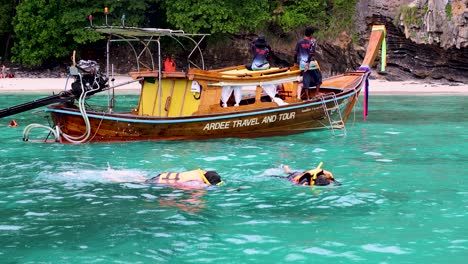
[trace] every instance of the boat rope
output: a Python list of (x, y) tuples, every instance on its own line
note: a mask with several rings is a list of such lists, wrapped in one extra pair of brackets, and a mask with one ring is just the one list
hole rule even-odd
[(29, 124), (28, 127), (27, 125), (23, 131), (23, 141), (29, 141), (29, 134), (32, 129), (37, 128), (41, 128), (49, 130), (54, 136), (56, 142), (59, 142), (59, 133), (58, 129), (56, 130), (55, 130), (52, 128), (51, 127), (40, 124), (32, 123), (34, 124)]
[(95, 130), (95, 132), (91, 138), (90, 137), (89, 141), (92, 141), (95, 137), (97, 133), (99, 130), (104, 118), (105, 114), (103, 114), (103, 115), (99, 123), (99, 124)]
[(360, 71), (364, 71), (366, 72), (365, 77), (364, 95), (363, 106), (363, 120), (366, 121), (366, 118), (368, 114), (368, 107), (369, 89), (369, 77), (371, 74), (371, 68), (367, 65), (362, 65), (357, 69)]

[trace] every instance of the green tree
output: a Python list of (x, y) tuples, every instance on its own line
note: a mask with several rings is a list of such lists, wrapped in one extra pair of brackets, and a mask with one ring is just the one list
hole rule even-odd
[(309, 25), (322, 26), (327, 19), (326, 15), (327, 1), (325, 0), (306, 1), (300, 0), (292, 0), (288, 1), (283, 1), (280, 4), (280, 10), (279, 14), (276, 18), (276, 23), (286, 32), (299, 27), (303, 27)]
[(49, 1), (43, 0), (25, 0), (18, 5), (17, 10), (17, 14), (14, 20), (14, 28), (15, 32), (18, 37), (13, 48), (14, 55), (13, 60), (25, 65), (32, 66), (37, 66), (50, 56), (59, 57), (64, 56), (67, 51), (61, 44), (65, 42), (66, 38), (66, 34), (65, 29), (60, 26), (60, 9), (61, 5), (60, 0), (53, 0)]
[[(74, 49), (80, 44), (90, 43), (102, 38), (104, 38), (95, 32), (85, 29), (90, 26), (88, 19), (88, 15), (93, 15), (93, 25), (106, 25), (106, 20), (104, 14), (104, 7), (101, 2), (97, 3), (93, 1), (81, 0), (70, 1), (64, 0), (24, 0), (17, 6), (17, 14), (14, 19), (14, 31), (17, 37), (13, 49), (13, 60), (27, 66), (38, 66), (51, 59), (58, 59), (69, 57)], [(118, 0), (107, 0), (109, 13), (107, 17), (107, 21), (108, 25), (121, 25), (121, 17), (125, 14), (126, 20), (125, 25), (130, 26), (146, 26), (148, 21), (148, 12), (157, 7), (158, 0), (149, 0), (145, 1), (135, 0), (120, 1)]]
[(331, 0), (329, 6), (329, 10), (327, 11), (328, 23), (326, 26), (326, 35), (331, 36), (329, 37), (334, 37), (339, 34), (343, 31), (348, 31), (348, 32), (353, 30), (355, 24), (354, 24), (356, 12), (354, 11), (358, 0)]
[(0, 0), (0, 37), (1, 41), (0, 46), (0, 60), (9, 58), (9, 50), (12, 37), (13, 28), (12, 23), (13, 18), (15, 13), (15, 8), (18, 1), (14, 0)]
[(267, 0), (245, 0), (241, 1), (235, 0), (207, 0), (203, 1), (189, 0), (163, 0), (168, 22), (176, 28), (192, 33), (237, 33), (247, 30), (253, 30), (270, 18), (269, 9), (269, 4)]
[[(225, 33), (229, 34), (250, 33), (268, 28), (278, 32), (277, 28), (282, 30), (278, 33), (302, 30), (306, 26), (313, 25), (324, 31), (339, 33), (341, 30), (350, 28), (353, 24), (354, 6), (358, 0), (278, 0), (274, 1), (262, 0), (206, 0), (202, 1), (190, 0), (115, 0), (99, 1), (77, 0), (72, 1), (64, 0), (0, 0), (0, 11), (8, 15), (0, 17), (0, 33), (7, 34), (14, 37), (14, 44), (12, 50), (13, 60), (27, 66), (38, 66), (49, 60), (68, 58), (79, 45), (96, 42), (104, 37), (85, 28), (90, 26), (88, 16), (93, 15), (93, 25), (122, 25), (121, 17), (125, 15), (125, 26), (172, 28), (181, 29), (190, 33)], [(103, 2), (107, 4), (109, 13), (105, 19)], [(16, 15), (11, 19), (16, 8)]]
[(354, 25), (355, 6), (358, 0), (312, 0), (308, 1), (298, 0), (278, 0), (273, 8), (271, 22), (275, 25), (279, 26), (283, 32), (289, 32), (294, 30), (301, 29), (307, 26), (314, 26), (320, 29), (321, 34), (331, 36), (338, 34), (343, 30), (350, 30)]

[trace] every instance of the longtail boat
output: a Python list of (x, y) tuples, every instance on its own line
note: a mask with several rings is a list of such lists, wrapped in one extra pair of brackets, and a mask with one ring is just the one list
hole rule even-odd
[[(24, 140), (29, 140), (29, 132), (34, 128), (47, 128), (54, 137), (54, 142), (75, 143), (160, 140), (195, 140), (234, 137), (248, 138), (285, 135), (313, 131), (320, 129), (331, 129), (334, 134), (346, 134), (345, 124), (357, 101), (361, 91), (366, 89), (371, 67), (382, 45), (384, 51), (386, 32), (384, 26), (373, 26), (366, 54), (361, 66), (357, 71), (352, 71), (324, 79), (320, 89), (321, 96), (306, 101), (299, 88), (301, 81), (301, 70), (296, 66), (253, 71), (240, 66), (211, 70), (206, 70), (200, 44), (207, 34), (188, 34), (179, 30), (107, 26), (89, 28), (108, 36), (107, 56), (112, 42), (122, 41), (127, 43), (132, 47), (137, 63), (137, 71), (129, 73), (133, 79), (142, 85), (138, 104), (125, 112), (114, 112), (114, 87), (129, 84), (110, 85), (108, 81), (114, 78), (110, 74), (109, 57), (106, 75), (102, 74), (94, 61), (81, 61), (70, 68), (70, 74), (76, 78), (70, 89), (52, 98), (47, 98), (34, 105), (25, 105), (15, 109), (0, 110), (0, 117), (56, 102), (45, 109), (53, 118), (53, 126), (49, 127), (37, 124), (28, 125), (24, 131)], [(164, 71), (162, 66), (161, 45), (161, 38), (182, 39), (193, 44), (193, 49), (187, 55), (187, 67), (182, 71)], [(107, 90), (110, 93), (107, 110), (92, 110), (85, 102), (90, 95)], [(136, 50), (135, 46), (143, 47), (141, 51)], [(133, 41), (140, 45), (132, 45)]]

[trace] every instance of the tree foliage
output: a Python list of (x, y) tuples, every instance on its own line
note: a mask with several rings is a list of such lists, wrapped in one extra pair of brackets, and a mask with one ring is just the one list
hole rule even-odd
[[(17, 37), (13, 50), (14, 55), (13, 60), (27, 66), (38, 66), (50, 59), (60, 59), (71, 55), (73, 49), (76, 49), (78, 44), (91, 43), (103, 37), (85, 28), (90, 26), (88, 19), (88, 15), (93, 15), (93, 21), (94, 25), (103, 25), (107, 23), (103, 12), (104, 8), (101, 3), (96, 3), (95, 1), (79, 0), (72, 1), (62, 0), (24, 0), (16, 7), (17, 13), (13, 21), (14, 27), (14, 31)], [(109, 0), (109, 13), (107, 17), (107, 21), (109, 25), (120, 25), (122, 15), (126, 16), (125, 25), (130, 26), (137, 26), (145, 23), (146, 19), (146, 13), (150, 8), (150, 4), (158, 2), (157, 0), (150, 0), (146, 1), (132, 0), (123, 1), (115, 0)]]
[(10, 44), (11, 37), (13, 32), (12, 21), (15, 14), (15, 8), (17, 4), (17, 0), (0, 0), (0, 38), (2, 38), (0, 41), (0, 61), (2, 61), (4, 57), (8, 56), (8, 52)]
[(0, 34), (11, 33), (12, 31), (12, 26), (11, 21), (14, 15), (14, 10), (16, 5), (16, 1), (14, 0), (0, 0)]
[[(17, 8), (14, 17), (6, 15), (0, 17), (0, 32), (9, 33), (15, 36), (13, 50), (13, 60), (26, 66), (38, 66), (49, 60), (66, 58), (81, 44), (92, 43), (104, 37), (85, 28), (90, 26), (88, 16), (93, 14), (93, 25), (122, 25), (122, 16), (125, 15), (125, 26), (150, 27), (181, 29), (190, 33), (234, 34), (243, 33), (253, 33), (257, 30), (268, 28), (279, 28), (283, 32), (300, 29), (312, 25), (324, 30), (336, 31), (349, 28), (353, 23), (354, 6), (358, 0), (278, 0), (274, 1), (262, 0), (203, 0), (115, 0), (99, 1), (77, 0), (72, 1), (64, 0), (0, 0), (3, 4), (0, 8), (3, 14), (14, 14), (13, 9)], [(103, 13), (104, 8), (103, 1), (107, 4), (109, 13), (106, 18)]]
[(300, 0), (283, 1), (281, 8), (282, 12), (278, 15), (276, 20), (278, 24), (284, 31), (288, 31), (295, 28), (299, 27), (303, 27), (309, 25), (319, 25), (326, 21), (326, 11), (327, 1), (325, 0), (306, 1)]
[(243, 30), (253, 30), (260, 24), (265, 22), (269, 16), (269, 6), (267, 0), (258, 0), (254, 1), (250, 0), (243, 1), (233, 0), (207, 0), (203, 1), (189, 0), (180, 0), (176, 1), (170, 0), (164, 0), (168, 21), (176, 27), (192, 33), (196, 32), (211, 33), (237, 33)]
[(66, 33), (60, 23), (60, 14), (56, 11), (61, 5), (60, 0), (53, 0), (49, 1), (43, 0), (25, 0), (18, 5), (17, 10), (17, 14), (14, 19), (14, 30), (18, 37), (12, 52), (19, 55), (12, 58), (26, 65), (36, 66), (41, 64), (44, 60), (50, 57), (60, 57), (66, 54), (66, 50), (63, 44), (66, 40)]

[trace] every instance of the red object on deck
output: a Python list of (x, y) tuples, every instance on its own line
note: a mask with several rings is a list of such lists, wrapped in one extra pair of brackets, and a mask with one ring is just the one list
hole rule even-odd
[(164, 71), (169, 72), (174, 72), (176, 69), (176, 65), (174, 61), (173, 62), (172, 58), (166, 58), (164, 62)]

